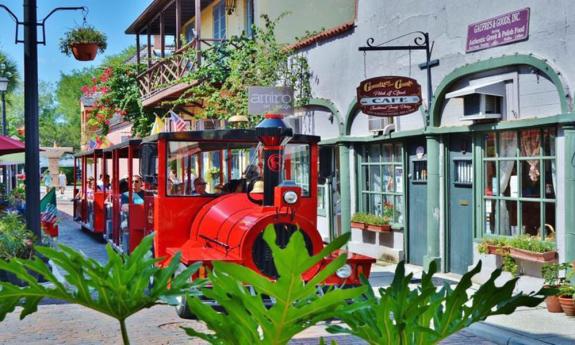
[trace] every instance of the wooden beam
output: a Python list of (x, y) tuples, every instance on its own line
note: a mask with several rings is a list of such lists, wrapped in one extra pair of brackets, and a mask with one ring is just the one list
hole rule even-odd
[(180, 37), (181, 33), (182, 17), (182, 7), (181, 0), (175, 0), (176, 8), (176, 24), (175, 22), (176, 28), (175, 47), (177, 51), (181, 46)]
[(150, 68), (152, 64), (152, 51), (151, 42), (150, 27), (148, 26), (146, 30), (147, 38), (147, 47), (148, 57), (147, 62), (148, 68)]
[(140, 33), (138, 30), (136, 33), (136, 43), (137, 55), (136, 59), (137, 65), (137, 71), (139, 74), (140, 62), (141, 62), (140, 59), (141, 58), (140, 53), (141, 49), (140, 44)]
[(198, 66), (200, 65), (201, 61), (201, 0), (195, 0), (195, 19), (196, 47), (195, 45), (196, 51), (196, 61)]
[(161, 53), (161, 57), (164, 58), (165, 56), (165, 19), (163, 11), (162, 13), (161, 11), (159, 19), (160, 21), (160, 37)]

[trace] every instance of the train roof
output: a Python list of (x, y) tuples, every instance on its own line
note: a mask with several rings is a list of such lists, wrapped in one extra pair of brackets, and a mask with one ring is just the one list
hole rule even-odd
[[(223, 129), (219, 130), (190, 131), (182, 132), (162, 132), (142, 139), (142, 143), (154, 142), (161, 139), (180, 141), (199, 141), (222, 142), (227, 142), (231, 143), (236, 142), (244, 142), (248, 143), (252, 142), (257, 143), (258, 141), (255, 129)], [(318, 136), (296, 134), (291, 138), (290, 143), (299, 143), (303, 144), (312, 143), (318, 143), (322, 139)]]
[(102, 149), (91, 149), (93, 150), (82, 151), (75, 154), (74, 155), (75, 159), (76, 158), (87, 156), (97, 155), (101, 155), (103, 151)]
[(128, 154), (128, 148), (131, 146), (135, 148), (136, 152), (139, 150), (139, 146), (142, 141), (141, 139), (130, 139), (128, 140), (120, 143), (109, 147), (103, 150), (104, 154), (108, 157), (111, 157), (112, 152), (114, 151), (118, 151), (120, 155), (120, 158), (127, 158)]

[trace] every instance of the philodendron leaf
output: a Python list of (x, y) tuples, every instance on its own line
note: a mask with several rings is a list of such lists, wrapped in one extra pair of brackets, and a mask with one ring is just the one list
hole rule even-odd
[(481, 321), (492, 315), (512, 313), (519, 306), (536, 306), (545, 298), (541, 292), (526, 294), (512, 294), (518, 279), (513, 279), (498, 288), (494, 282), (501, 274), (501, 270), (495, 270), (488, 281), (470, 295), (471, 278), (481, 270), (481, 262), (462, 277), (454, 290), (447, 285), (438, 290), (433, 286), (432, 277), (436, 270), (436, 265), (432, 262), (428, 273), (423, 273), (421, 287), (413, 289), (408, 286), (412, 275), (405, 275), (404, 262), (400, 262), (397, 266), (393, 282), (387, 289), (380, 289), (380, 298), (369, 293), (357, 298), (353, 305), (342, 305), (335, 314), (348, 326), (328, 326), (328, 332), (353, 334), (365, 340), (370, 344), (434, 344), (477, 321)]
[[(225, 309), (225, 313), (220, 313), (202, 303), (199, 298), (190, 296), (188, 300), (191, 311), (215, 333), (208, 334), (192, 329), (185, 329), (189, 335), (199, 337), (213, 344), (268, 344), (272, 345), (286, 344), (295, 335), (322, 320), (328, 319), (338, 307), (359, 296), (366, 291), (365, 287), (345, 289), (332, 289), (322, 294), (318, 294), (318, 285), (344, 264), (346, 259), (344, 255), (335, 259), (307, 282), (301, 277), (324, 258), (344, 245), (349, 239), (349, 233), (335, 240), (316, 255), (309, 256), (301, 231), (295, 231), (284, 249), (276, 245), (276, 233), (273, 225), (269, 225), (264, 232), (264, 238), (271, 250), (278, 275), (277, 280), (272, 280), (246, 267), (235, 264), (220, 262), (214, 262), (209, 278), (212, 288), (203, 290), (205, 297), (212, 299)], [(266, 306), (265, 301), (271, 301), (275, 303)]]
[[(116, 252), (107, 246), (109, 261), (103, 265), (92, 259), (87, 258), (72, 248), (60, 244), (58, 249), (43, 247), (35, 247), (38, 252), (58, 266), (65, 279), (65, 283), (61, 283), (52, 273), (49, 266), (37, 257), (32, 260), (14, 259), (7, 261), (0, 260), (0, 269), (14, 274), (20, 279), (26, 282), (27, 286), (19, 287), (6, 282), (0, 282), (0, 321), (4, 320), (7, 314), (15, 310), (15, 306), (22, 306), (21, 319), (36, 311), (39, 302), (44, 298), (53, 298), (80, 305), (113, 317), (122, 322), (127, 318), (142, 309), (152, 307), (160, 300), (184, 294), (198, 283), (191, 283), (190, 276), (197, 270), (197, 265), (191, 266), (177, 275), (179, 256), (175, 256), (169, 264), (162, 268), (156, 264), (162, 259), (153, 259), (150, 253), (153, 237), (148, 235), (130, 255), (125, 256)], [(52, 285), (38, 284), (37, 276), (41, 276)]]

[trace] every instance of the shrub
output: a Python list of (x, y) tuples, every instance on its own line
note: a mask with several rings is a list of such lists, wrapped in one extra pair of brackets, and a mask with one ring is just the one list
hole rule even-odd
[(0, 259), (7, 260), (14, 258), (30, 258), (33, 254), (33, 250), (34, 236), (32, 232), (28, 230), (24, 221), (16, 212), (8, 212), (0, 215)]

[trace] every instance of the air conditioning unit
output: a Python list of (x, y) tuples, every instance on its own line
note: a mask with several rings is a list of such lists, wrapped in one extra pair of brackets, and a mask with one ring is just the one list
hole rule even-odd
[(375, 135), (379, 135), (379, 134), (383, 133), (387, 126), (388, 130), (389, 128), (388, 126), (393, 124), (393, 117), (386, 117), (368, 116), (368, 128), (371, 133)]

